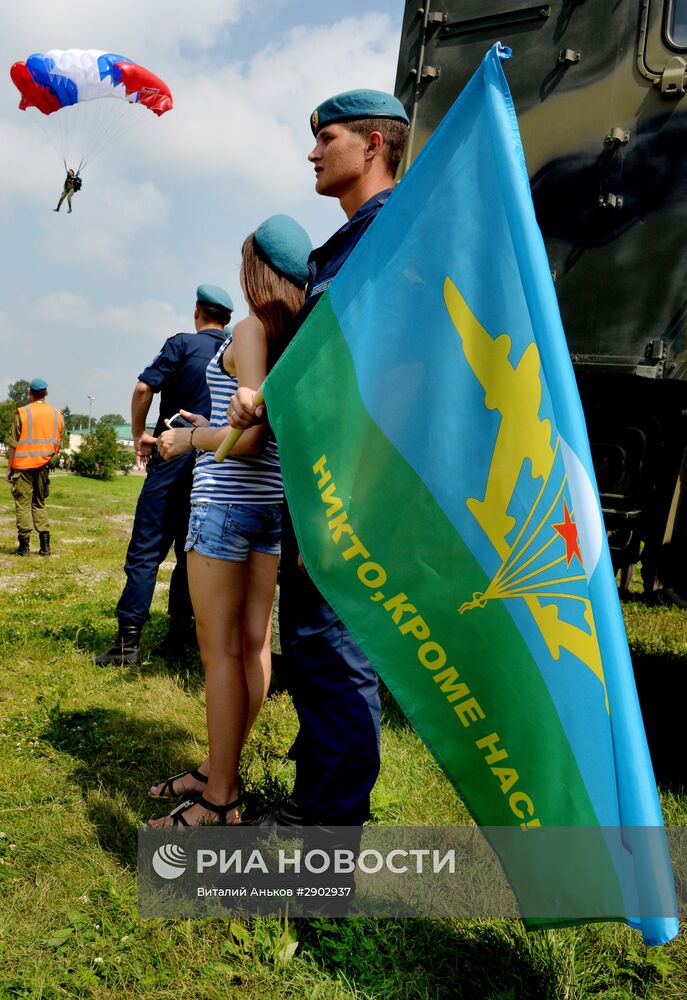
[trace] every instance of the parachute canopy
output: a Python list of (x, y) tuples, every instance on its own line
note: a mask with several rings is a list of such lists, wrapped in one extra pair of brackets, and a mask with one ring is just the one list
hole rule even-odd
[(142, 104), (159, 116), (173, 108), (172, 94), (165, 83), (146, 69), (124, 56), (99, 50), (70, 49), (66, 50), (52, 49), (45, 53), (34, 53), (24, 62), (15, 62), (9, 74), (22, 96), (19, 105), (21, 110), (34, 106), (46, 116), (66, 107), (103, 98), (118, 98), (132, 104)]

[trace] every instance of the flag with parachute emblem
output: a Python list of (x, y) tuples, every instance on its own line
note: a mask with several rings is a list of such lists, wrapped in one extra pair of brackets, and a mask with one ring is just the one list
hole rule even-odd
[[(672, 874), (596, 489), (585, 426), (541, 235), (536, 223), (514, 109), (501, 64), (509, 51), (495, 45), (265, 382), (265, 397), (279, 446), (289, 506), (307, 571), (362, 647), (475, 817), (483, 827), (526, 829), (529, 847), (499, 854), (521, 902), (533, 886), (556, 901), (555, 915), (542, 915), (544, 926), (589, 919), (620, 919), (640, 928), (647, 943), (663, 943), (677, 932)], [(537, 859), (538, 835), (555, 828), (599, 831), (594, 862), (578, 870), (566, 853)], [(603, 884), (602, 905), (585, 895)], [(659, 833), (650, 842), (640, 835), (648, 829)], [(522, 910), (536, 920), (536, 907)]]

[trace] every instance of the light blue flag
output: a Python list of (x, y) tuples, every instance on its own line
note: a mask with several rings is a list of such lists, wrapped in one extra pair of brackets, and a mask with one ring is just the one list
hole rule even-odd
[[(621, 919), (641, 928), (646, 943), (664, 943), (677, 933), (676, 904), (659, 803), (641, 718), (581, 409), (541, 235), (536, 222), (516, 119), (501, 62), (510, 52), (495, 45), (268, 378), (264, 394), (279, 443), (287, 495), (306, 567), (324, 595), (347, 625), (481, 825), (528, 829), (530, 851), (500, 854), (521, 900), (553, 898), (558, 919), (541, 918), (551, 925), (583, 919)], [(533, 867), (533, 846), (545, 828), (591, 829), (603, 847), (586, 873), (577, 873), (565, 847)], [(524, 904), (525, 915), (537, 917), (537, 907)]]

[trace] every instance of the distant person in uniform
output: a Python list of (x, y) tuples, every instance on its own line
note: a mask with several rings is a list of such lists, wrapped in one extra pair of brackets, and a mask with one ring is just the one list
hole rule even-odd
[[(370, 793), (380, 770), (379, 731), (380, 706), (376, 673), (358, 645), (305, 572), (286, 505), (282, 525), (282, 551), (280, 569), (280, 635), (286, 682), (298, 715), (300, 729), (290, 754), (297, 764), (293, 797), (277, 812), (263, 818), (264, 825), (360, 826), (370, 818)], [(395, 96), (377, 91), (359, 90), (340, 94), (322, 103), (312, 114), (310, 122), (316, 145), (307, 157), (314, 167), (316, 193), (337, 198), (348, 220), (323, 246), (311, 252), (305, 305), (295, 320), (300, 327), (392, 193), (395, 175), (406, 146), (409, 128), (406, 112)], [(231, 421), (234, 427), (248, 428), (264, 416), (264, 405), (256, 408), (251, 390), (240, 388), (231, 400)]]
[[(167, 463), (157, 453), (156, 439), (167, 427), (166, 421), (182, 409), (210, 418), (211, 403), (205, 377), (207, 365), (227, 337), (225, 329), (231, 318), (233, 303), (225, 289), (205, 283), (197, 288), (194, 318), (196, 333), (180, 333), (170, 337), (150, 364), (140, 375), (132, 397), (132, 430), (137, 460), (147, 467), (147, 476), (139, 497), (125, 564), (127, 582), (117, 606), (119, 628), (115, 643), (94, 659), (99, 666), (139, 664), (142, 627), (148, 621), (158, 570), (174, 543), (176, 564), (171, 577), (168, 605), (169, 632), (153, 653), (175, 659), (195, 640), (193, 611), (189, 594), (184, 546), (188, 527), (195, 452), (191, 451)], [(159, 417), (152, 437), (145, 429), (146, 418), (154, 395), (161, 392)]]
[(29, 404), (18, 408), (15, 412), (12, 434), (8, 441), (8, 462), (7, 479), (11, 483), (15, 507), (19, 547), (14, 554), (21, 556), (29, 556), (31, 532), (34, 528), (38, 532), (40, 544), (39, 556), (50, 556), (50, 533), (48, 515), (44, 504), (49, 492), (49, 475), (48, 462), (59, 452), (63, 428), (62, 413), (46, 402), (48, 384), (44, 379), (36, 378), (29, 385)]
[(79, 173), (75, 173), (73, 169), (69, 168), (67, 174), (59, 201), (57, 206), (53, 211), (58, 212), (66, 197), (68, 204), (68, 213), (72, 212), (72, 196), (82, 188), (82, 182)]

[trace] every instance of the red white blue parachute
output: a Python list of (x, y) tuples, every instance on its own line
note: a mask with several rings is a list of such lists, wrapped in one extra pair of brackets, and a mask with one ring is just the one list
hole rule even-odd
[(10, 71), (11, 78), (21, 95), (19, 109), (37, 108), (46, 118), (39, 117), (44, 132), (60, 157), (81, 169), (115, 139), (141, 121), (140, 113), (132, 112), (128, 105), (142, 105), (159, 117), (173, 108), (173, 98), (168, 86), (150, 71), (127, 57), (115, 53), (92, 49), (52, 49), (44, 53), (34, 53), (24, 62), (15, 62)]
[(16, 62), (10, 70), (11, 77), (21, 94), (20, 108), (36, 107), (46, 115), (81, 102), (105, 98), (119, 98), (130, 103), (139, 103), (149, 108), (158, 116), (173, 108), (172, 94), (165, 83), (146, 69), (127, 57), (99, 50), (70, 49), (66, 50), (53, 49), (43, 54), (35, 53), (24, 62)]

